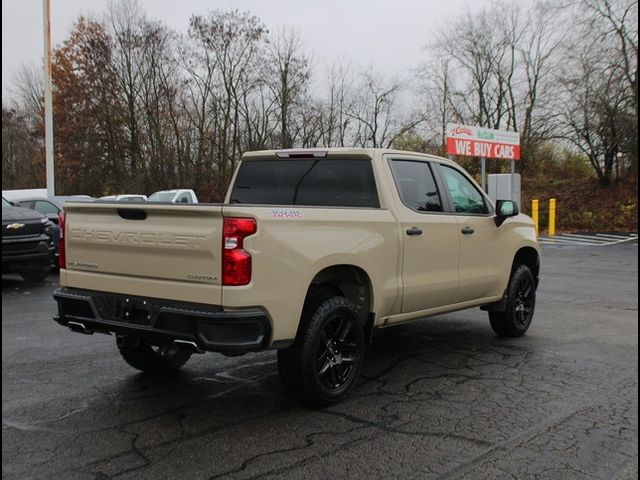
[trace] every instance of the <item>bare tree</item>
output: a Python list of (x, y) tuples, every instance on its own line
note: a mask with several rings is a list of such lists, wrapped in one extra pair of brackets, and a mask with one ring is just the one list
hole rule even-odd
[[(434, 55), (421, 72), (427, 95), (426, 106), (431, 110), (428, 114), (430, 128), (440, 134), (444, 143), (444, 126), (451, 121), (501, 129), (513, 130), (520, 132), (523, 157), (520, 166), (523, 170), (530, 156), (535, 152), (535, 145), (552, 137), (553, 123), (549, 120), (554, 116), (545, 100), (552, 95), (553, 72), (556, 64), (563, 31), (558, 28), (557, 10), (544, 3), (535, 4), (525, 8), (518, 4), (496, 3), (475, 13), (473, 23), (464, 18), (456, 19), (444, 26), (431, 48)], [(499, 17), (503, 20), (498, 23), (494, 21)]]
[(439, 153), (446, 156), (446, 124), (450, 122), (463, 123), (464, 119), (460, 117), (460, 109), (452, 104), (454, 97), (451, 93), (452, 83), (451, 60), (447, 57), (440, 56), (433, 59), (426, 65), (419, 68), (419, 75), (421, 79), (425, 116), (425, 124), (428, 131), (427, 135), (435, 142), (439, 143)]
[(346, 113), (354, 109), (354, 99), (352, 74), (348, 64), (343, 61), (335, 62), (329, 67), (327, 75), (328, 87), (328, 96), (323, 109), (324, 113), (321, 119), (323, 135), (322, 139), (322, 143), (327, 146), (338, 146), (343, 147), (347, 145), (348, 139), (348, 134), (353, 119)]
[(354, 144), (364, 147), (368, 146), (375, 148), (390, 147), (395, 138), (412, 129), (422, 121), (422, 117), (403, 118), (400, 114), (401, 108), (398, 101), (398, 96), (401, 90), (401, 83), (397, 80), (387, 80), (370, 68), (362, 71), (360, 80), (361, 84), (360, 95), (351, 109), (347, 111), (347, 115), (357, 121), (354, 137)]
[(190, 35), (206, 53), (209, 63), (206, 69), (217, 69), (216, 84), (206, 87), (215, 89), (214, 97), (216, 104), (212, 105), (216, 123), (214, 143), (216, 148), (212, 152), (211, 162), (214, 158), (219, 170), (224, 171), (233, 167), (241, 152), (241, 116), (243, 109), (244, 97), (251, 94), (259, 83), (256, 78), (259, 67), (258, 57), (262, 54), (267, 30), (257, 17), (234, 10), (230, 12), (213, 11), (208, 17), (192, 16), (190, 22)]
[(621, 81), (626, 83), (629, 94), (626, 96), (634, 113), (635, 121), (633, 131), (626, 145), (626, 152), (628, 156), (632, 174), (637, 178), (638, 170), (638, 73), (638, 0), (586, 0), (584, 3), (589, 14), (586, 24), (590, 33), (599, 41), (608, 45), (616, 53), (608, 58), (612, 60), (607, 67), (616, 71)]
[(2, 182), (3, 188), (36, 188), (41, 186), (44, 181), (44, 170), (42, 149), (37, 134), (33, 130), (33, 123), (30, 113), (22, 109), (20, 105), (10, 105), (3, 103), (2, 108)]
[(277, 104), (279, 112), (280, 134), (280, 148), (292, 148), (294, 140), (292, 136), (290, 123), (293, 110), (296, 106), (301, 106), (301, 101), (306, 91), (311, 74), (311, 59), (305, 54), (299, 34), (292, 28), (282, 28), (276, 31), (275, 36), (268, 49), (267, 64), (272, 73), (268, 82)]
[(141, 75), (139, 62), (141, 46), (141, 36), (140, 27), (144, 16), (137, 0), (118, 0), (109, 4), (107, 18), (115, 43), (113, 54), (114, 69), (119, 86), (119, 90), (123, 98), (126, 109), (126, 123), (128, 134), (130, 168), (133, 175), (137, 174), (138, 169), (142, 167), (141, 142), (139, 135), (139, 121), (137, 103), (141, 86)]
[[(635, 65), (632, 58), (626, 55), (627, 50), (620, 38), (619, 30), (632, 27), (611, 28), (603, 26), (601, 21), (596, 27), (597, 19), (603, 20), (607, 15), (628, 21), (634, 16), (629, 14), (629, 6), (619, 2), (614, 3), (603, 0), (599, 2), (594, 1), (589, 4), (591, 14), (596, 11), (596, 16), (587, 17), (575, 37), (565, 50), (563, 60), (563, 67), (559, 73), (558, 84), (562, 86), (562, 104), (559, 108), (561, 134), (587, 156), (602, 185), (610, 184), (617, 163), (624, 157), (631, 157), (630, 166), (633, 173), (637, 174), (637, 109), (633, 83), (629, 81), (629, 72), (637, 68), (637, 54)], [(574, 9), (569, 9), (568, 13), (576, 13)]]
[[(140, 56), (139, 60), (140, 86), (139, 92), (140, 114), (141, 153), (145, 161), (148, 173), (144, 179), (144, 191), (152, 189), (158, 178), (163, 180), (163, 188), (184, 185), (184, 169), (180, 151), (181, 135), (176, 131), (177, 91), (178, 87), (177, 64), (173, 55), (172, 33), (160, 23), (143, 20), (140, 29)], [(175, 178), (177, 173), (178, 179), (177, 185)]]

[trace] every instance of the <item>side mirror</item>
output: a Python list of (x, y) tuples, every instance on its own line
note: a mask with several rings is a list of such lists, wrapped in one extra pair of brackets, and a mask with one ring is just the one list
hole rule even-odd
[(59, 218), (58, 214), (53, 213), (49, 213), (45, 215), (47, 216), (46, 217), (55, 224), (58, 225), (59, 223)]
[(517, 202), (510, 200), (498, 200), (496, 203), (496, 213), (495, 222), (498, 227), (508, 218), (519, 214), (519, 210)]

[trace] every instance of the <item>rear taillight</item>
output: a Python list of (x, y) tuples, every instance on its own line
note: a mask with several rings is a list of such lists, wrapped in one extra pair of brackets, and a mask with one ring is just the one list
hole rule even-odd
[(223, 231), (222, 260), (222, 284), (228, 286), (236, 286), (249, 284), (251, 280), (251, 255), (243, 249), (243, 239), (257, 232), (257, 224), (255, 220), (251, 218), (224, 218)]
[(58, 248), (59, 257), (58, 260), (59, 268), (64, 269), (66, 268), (66, 260), (65, 237), (65, 225), (66, 215), (64, 211), (59, 212), (59, 222), (60, 234)]

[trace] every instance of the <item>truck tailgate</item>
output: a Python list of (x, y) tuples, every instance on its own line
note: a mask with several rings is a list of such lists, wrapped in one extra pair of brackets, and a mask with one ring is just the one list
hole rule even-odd
[(213, 304), (220, 305), (222, 296), (221, 277), (222, 205), (187, 205), (91, 203), (67, 203), (65, 207), (66, 215), (66, 270), (61, 271), (61, 285), (111, 292)]

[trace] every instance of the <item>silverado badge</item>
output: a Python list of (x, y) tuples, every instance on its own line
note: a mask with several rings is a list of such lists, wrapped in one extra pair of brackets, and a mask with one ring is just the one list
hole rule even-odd
[(16, 230), (24, 227), (25, 225), (21, 223), (14, 223), (7, 225), (6, 229), (12, 229)]

